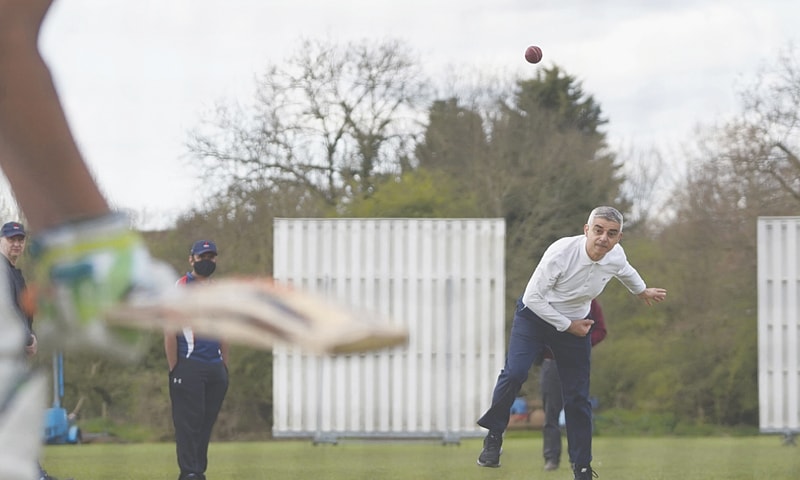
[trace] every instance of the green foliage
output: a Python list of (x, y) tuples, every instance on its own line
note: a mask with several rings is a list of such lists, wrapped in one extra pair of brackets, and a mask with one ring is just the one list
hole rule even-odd
[(475, 216), (478, 208), (472, 191), (460, 189), (451, 178), (441, 173), (420, 169), (406, 173), (396, 180), (391, 179), (378, 186), (376, 193), (347, 207), (343, 216), (385, 218), (462, 218)]
[(533, 109), (543, 108), (548, 111), (555, 112), (559, 128), (566, 131), (576, 131), (588, 136), (601, 136), (598, 128), (608, 122), (602, 116), (602, 109), (592, 96), (586, 94), (574, 76), (568, 75), (557, 66), (552, 66), (538, 70), (535, 79), (518, 81), (519, 91), (517, 98), (517, 108), (522, 111), (529, 111)]
[(229, 363), (229, 389), (214, 430), (214, 439), (262, 440), (271, 437), (271, 429), (273, 417), (272, 372), (272, 353), (243, 347), (231, 346)]
[(163, 337), (159, 334), (149, 334), (144, 337), (140, 361), (130, 363), (117, 359), (104, 357), (94, 353), (70, 354), (64, 356), (65, 393), (63, 404), (69, 411), (80, 404), (78, 425), (83, 428), (83, 420), (98, 420), (109, 425), (116, 425), (116, 433), (120, 435), (135, 433), (135, 437), (126, 440), (158, 440), (168, 435), (166, 419), (170, 419), (166, 367), (163, 351)]
[[(615, 335), (615, 329), (613, 319), (605, 315), (609, 333), (607, 339), (593, 350), (592, 369), (592, 393), (599, 398), (601, 406), (616, 408), (646, 408), (641, 401), (651, 402), (653, 392), (653, 383), (647, 381), (653, 371), (659, 371), (660, 361), (657, 355), (658, 346), (656, 341), (645, 337), (621, 338)], [(646, 395), (642, 397), (638, 396), (642, 389)], [(613, 375), (606, 374), (613, 371)]]
[[(462, 105), (457, 97), (448, 99), (435, 101), (429, 110), (427, 127), (422, 141), (416, 145), (415, 154), (420, 170), (437, 171), (442, 173), (437, 179), (450, 186), (467, 190), (476, 184), (480, 184), (482, 176), (490, 172), (490, 155), (487, 135), (480, 112)], [(492, 204), (486, 192), (481, 192), (484, 208)], [(485, 209), (482, 215), (492, 215), (491, 209)]]
[[(77, 424), (86, 435), (108, 433), (120, 441), (170, 441), (173, 436), (166, 361), (163, 349), (163, 337), (160, 333), (146, 336), (141, 357), (137, 362), (129, 363), (106, 358), (92, 353), (65, 355), (65, 394), (62, 404), (70, 412), (79, 405)], [(214, 431), (214, 439), (269, 439), (272, 420), (272, 385), (271, 381), (272, 353), (235, 346), (230, 351), (229, 365), (230, 385)], [(39, 359), (43, 369), (50, 365)]]

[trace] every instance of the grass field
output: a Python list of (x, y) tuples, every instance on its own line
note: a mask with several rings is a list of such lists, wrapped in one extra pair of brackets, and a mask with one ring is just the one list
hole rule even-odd
[[(564, 458), (561, 471), (542, 472), (541, 435), (530, 435), (505, 439), (501, 468), (494, 469), (477, 467), (475, 461), (481, 447), (481, 439), (464, 439), (460, 445), (444, 445), (434, 442), (366, 442), (351, 440), (314, 446), (310, 441), (283, 441), (240, 443), (212, 443), (207, 480), (274, 479), (309, 480), (396, 479), (479, 480), (572, 480)], [(800, 480), (800, 447), (783, 445), (779, 437), (771, 436), (751, 437), (656, 438), (598, 437), (594, 439), (594, 466), (602, 480)], [(78, 480), (175, 480), (177, 476), (173, 443), (152, 444), (96, 444), (49, 446), (44, 449), (42, 463), (50, 473), (60, 478), (73, 477)]]

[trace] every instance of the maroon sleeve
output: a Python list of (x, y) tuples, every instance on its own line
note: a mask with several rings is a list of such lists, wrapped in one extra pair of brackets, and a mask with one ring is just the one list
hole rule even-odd
[(606, 337), (607, 333), (606, 327), (602, 310), (598, 301), (596, 300), (592, 300), (591, 305), (590, 314), (595, 323), (594, 324), (591, 333), (591, 344), (594, 346), (602, 341)]

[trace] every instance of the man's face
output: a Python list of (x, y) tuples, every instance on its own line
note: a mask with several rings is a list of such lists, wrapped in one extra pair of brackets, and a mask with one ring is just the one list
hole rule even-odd
[(14, 265), (23, 252), (24, 253), (26, 237), (22, 235), (18, 235), (11, 237), (0, 237), (0, 252)]
[(602, 218), (594, 217), (592, 225), (585, 225), (584, 231), (587, 238), (586, 245), (586, 252), (593, 261), (599, 261), (620, 241), (622, 234), (619, 223)]

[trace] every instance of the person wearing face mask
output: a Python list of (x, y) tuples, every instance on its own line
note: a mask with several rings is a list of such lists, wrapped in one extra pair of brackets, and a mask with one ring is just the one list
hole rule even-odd
[[(207, 456), (211, 433), (226, 394), (228, 386), (228, 346), (219, 340), (195, 336), (190, 328), (185, 328), (177, 334), (170, 332), (165, 333), (164, 343), (169, 370), (169, 388), (176, 443), (177, 462), (180, 470), (179, 480), (206, 480)], [(209, 240), (200, 240), (194, 243), (190, 251), (189, 262), (192, 269), (177, 281), (177, 285), (188, 287), (209, 281), (216, 268), (217, 248), (214, 242)]]

